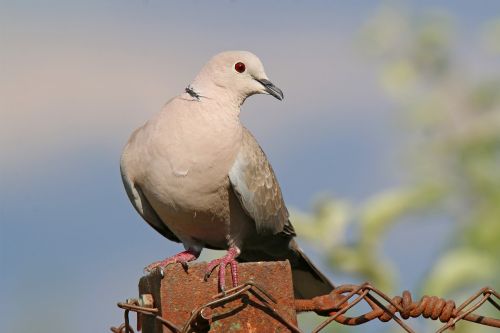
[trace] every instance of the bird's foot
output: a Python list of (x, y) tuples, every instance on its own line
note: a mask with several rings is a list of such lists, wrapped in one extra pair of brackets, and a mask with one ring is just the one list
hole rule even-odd
[(220, 289), (223, 293), (225, 290), (225, 279), (226, 267), (229, 263), (231, 270), (231, 275), (233, 286), (235, 288), (238, 284), (238, 263), (235, 259), (239, 254), (240, 250), (235, 247), (230, 247), (226, 255), (218, 259), (213, 260), (210, 262), (208, 264), (204, 279), (206, 282), (213, 270), (218, 266), (219, 268), (218, 277), (218, 281)]
[(183, 268), (187, 270), (187, 263), (196, 259), (197, 259), (201, 253), (191, 249), (187, 250), (179, 253), (171, 257), (167, 258), (163, 260), (154, 262), (144, 268), (145, 273), (151, 273), (154, 269), (158, 268), (162, 268), (167, 266), (173, 263), (180, 263), (183, 267)]

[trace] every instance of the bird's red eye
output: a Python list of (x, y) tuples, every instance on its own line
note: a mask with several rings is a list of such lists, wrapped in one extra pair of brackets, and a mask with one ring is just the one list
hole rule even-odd
[(246, 68), (244, 63), (240, 62), (237, 62), (234, 67), (237, 72), (242, 73), (244, 72)]

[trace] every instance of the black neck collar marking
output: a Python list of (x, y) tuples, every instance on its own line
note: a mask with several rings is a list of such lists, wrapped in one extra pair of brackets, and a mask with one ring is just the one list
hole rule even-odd
[(191, 96), (192, 97), (199, 101), (202, 96), (197, 92), (194, 89), (191, 85), (189, 85), (185, 88), (185, 92)]

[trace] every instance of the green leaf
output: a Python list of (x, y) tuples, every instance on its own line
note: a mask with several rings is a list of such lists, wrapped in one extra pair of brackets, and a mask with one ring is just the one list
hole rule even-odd
[(426, 282), (423, 287), (423, 291), (428, 294), (441, 296), (448, 295), (455, 293), (467, 287), (480, 285), (486, 281), (493, 279), (495, 272), (495, 268), (498, 264), (498, 259), (494, 259), (493, 254), (488, 254), (484, 252), (480, 252), (465, 248), (458, 248), (447, 253), (436, 262)]

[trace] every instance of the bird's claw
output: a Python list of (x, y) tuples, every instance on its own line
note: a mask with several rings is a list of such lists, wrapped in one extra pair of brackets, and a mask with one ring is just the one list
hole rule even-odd
[(187, 271), (188, 269), (188, 265), (187, 261), (181, 261), (180, 263), (184, 270)]
[(225, 293), (225, 279), (226, 267), (229, 263), (231, 271), (231, 279), (234, 287), (238, 286), (238, 264), (235, 258), (238, 254), (237, 250), (231, 247), (228, 252), (224, 257), (213, 260), (208, 264), (207, 268), (205, 273), (204, 280), (207, 281), (211, 274), (213, 270), (217, 267), (219, 268), (218, 277), (218, 282), (221, 292)]
[(199, 252), (196, 252), (192, 250), (187, 250), (173, 256), (169, 258), (163, 259), (165, 260), (155, 262), (149, 265), (144, 268), (144, 273), (147, 274), (152, 272), (156, 269), (160, 269), (160, 273), (163, 277), (163, 269), (169, 265), (176, 263), (180, 263), (185, 270), (189, 269), (188, 268), (188, 262), (195, 260), (199, 256)]
[(212, 271), (207, 270), (205, 273), (204, 277), (204, 281), (207, 282), (209, 277), (210, 277)]
[(158, 261), (146, 266), (143, 270), (145, 274), (147, 274), (151, 273), (157, 269), (160, 270), (160, 274), (163, 269), (163, 268), (172, 263), (174, 263), (173, 261), (171, 262), (162, 261)]

